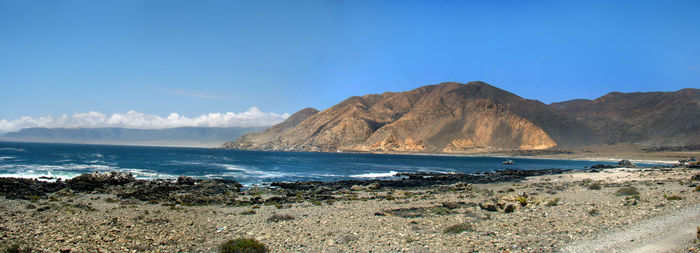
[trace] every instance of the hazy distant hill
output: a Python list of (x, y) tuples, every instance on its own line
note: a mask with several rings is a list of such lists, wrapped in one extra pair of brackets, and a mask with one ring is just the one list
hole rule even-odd
[(700, 143), (700, 89), (692, 89), (688, 88), (673, 92), (643, 92), (627, 93), (613, 92), (594, 100), (575, 100), (550, 104), (559, 111), (572, 116), (585, 123), (603, 135), (606, 143), (611, 144), (623, 142), (647, 145), (661, 145), (670, 146), (695, 144)]
[(375, 94), (349, 98), (330, 108), (317, 113), (312, 109), (305, 109), (303, 122), (284, 122), (270, 129), (281, 127), (286, 131), (254, 133), (243, 136), (233, 143), (227, 143), (227, 148), (246, 149), (319, 151), (369, 151), (426, 152), (481, 152), (505, 149), (544, 149), (560, 145), (582, 145), (595, 143), (598, 139), (595, 132), (584, 124), (538, 101), (525, 99), (482, 82), (471, 82), (467, 84), (451, 83), (425, 86), (407, 92)]
[(151, 129), (102, 128), (27, 128), (19, 131), (4, 134), (0, 140), (29, 141), (52, 142), (87, 143), (112, 144), (155, 145), (192, 146), (219, 146), (224, 142), (228, 140), (235, 139), (246, 133), (265, 129), (265, 127), (237, 127), (223, 128), (201, 127), (181, 127), (179, 128), (159, 129), (155, 130)]

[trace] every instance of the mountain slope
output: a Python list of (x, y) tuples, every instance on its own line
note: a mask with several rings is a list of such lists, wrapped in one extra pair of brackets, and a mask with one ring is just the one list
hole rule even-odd
[(598, 140), (594, 131), (585, 125), (538, 101), (525, 99), (482, 82), (471, 82), (467, 84), (446, 83), (421, 87), (407, 92), (375, 94), (349, 98), (330, 108), (311, 115), (293, 128), (283, 127), (286, 131), (266, 131), (263, 138), (244, 137), (230, 144), (228, 148), (243, 149), (317, 151), (444, 152), (457, 152), (462, 153), (520, 149), (544, 149), (560, 145), (566, 146), (592, 144)]
[(262, 132), (250, 132), (240, 137), (238, 142), (240, 146), (235, 146), (236, 144), (232, 142), (228, 142), (224, 143), (224, 148), (233, 148), (235, 147), (241, 149), (265, 149), (267, 147), (256, 145), (262, 143), (268, 143), (272, 142), (281, 135), (284, 134), (298, 125), (309, 117), (319, 112), (319, 111), (313, 108), (305, 108), (292, 115), (284, 121), (267, 129)]
[(551, 104), (552, 108), (576, 118), (602, 134), (605, 141), (609, 144), (624, 142), (648, 145), (684, 145), (700, 143), (700, 89), (683, 89), (675, 92), (645, 92), (627, 93), (613, 92), (594, 100), (574, 100)]

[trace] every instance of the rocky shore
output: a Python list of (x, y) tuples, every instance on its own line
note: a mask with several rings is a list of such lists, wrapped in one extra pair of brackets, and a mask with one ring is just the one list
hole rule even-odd
[[(0, 243), (5, 247), (12, 245), (41, 252), (214, 252), (223, 241), (242, 237), (256, 239), (275, 252), (468, 252), (472, 251), (549, 252), (559, 251), (571, 244), (700, 204), (700, 171), (684, 168), (618, 168), (587, 171), (537, 170), (508, 170), (479, 174), (402, 174), (395, 180), (277, 183), (267, 186), (245, 188), (232, 180), (201, 180), (184, 177), (174, 180), (137, 180), (128, 174), (117, 173), (85, 174), (67, 181), (47, 182), (26, 179), (0, 178)], [(697, 252), (697, 241), (688, 240), (681, 248)]]

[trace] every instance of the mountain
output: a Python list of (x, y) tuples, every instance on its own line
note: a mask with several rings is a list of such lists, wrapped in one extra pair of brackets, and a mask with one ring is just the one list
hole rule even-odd
[(550, 106), (558, 111), (574, 117), (578, 120), (583, 122), (601, 134), (606, 144), (631, 143), (656, 146), (660, 145), (671, 146), (696, 144), (700, 142), (700, 89), (692, 89), (688, 88), (673, 92), (643, 92), (627, 93), (613, 92), (594, 100), (586, 100), (580, 99), (551, 104)]
[[(282, 122), (269, 128), (262, 132), (253, 132), (246, 134), (239, 139), (240, 147), (236, 146), (235, 142), (228, 142), (224, 143), (224, 148), (266, 149), (270, 149), (270, 147), (254, 147), (252, 143), (271, 143), (279, 136), (286, 133), (298, 125), (309, 117), (319, 112), (319, 111), (313, 108), (306, 108), (297, 112)], [(251, 144), (252, 145), (243, 147), (243, 145)]]
[(482, 82), (471, 82), (466, 84), (452, 83), (425, 86), (406, 92), (389, 92), (349, 98), (332, 107), (320, 112), (313, 109), (306, 109), (286, 121), (263, 132), (247, 134), (234, 142), (227, 144), (226, 148), (256, 150), (333, 151), (412, 152), (426, 152), (467, 153), (503, 150), (530, 150), (545, 149), (557, 146), (590, 145), (598, 142), (600, 137), (590, 126), (560, 111), (538, 101), (525, 99)]
[(157, 129), (138, 129), (116, 128), (29, 128), (23, 129), (17, 132), (11, 132), (3, 135), (0, 140), (50, 142), (77, 143), (108, 144), (143, 145), (191, 146), (215, 147), (227, 140), (235, 139), (249, 132), (258, 131), (265, 129), (264, 127), (234, 127), (224, 128), (202, 127), (179, 127), (181, 128)]

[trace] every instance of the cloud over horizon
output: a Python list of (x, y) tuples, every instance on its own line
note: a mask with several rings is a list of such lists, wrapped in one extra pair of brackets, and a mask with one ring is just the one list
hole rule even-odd
[(162, 117), (157, 115), (140, 113), (132, 110), (125, 113), (115, 113), (109, 116), (99, 112), (91, 111), (84, 113), (76, 113), (70, 116), (66, 114), (56, 117), (51, 116), (39, 117), (33, 117), (25, 116), (15, 120), (10, 120), (4, 119), (0, 120), (0, 133), (14, 132), (26, 128), (40, 127), (45, 128), (93, 128), (116, 127), (140, 129), (160, 129), (180, 127), (244, 127), (267, 126), (273, 125), (282, 121), (289, 117), (288, 113), (281, 114), (275, 113), (266, 113), (261, 111), (256, 107), (252, 107), (245, 112), (235, 113), (231, 112), (221, 113), (209, 113), (190, 118), (176, 113), (171, 113), (166, 117)]

